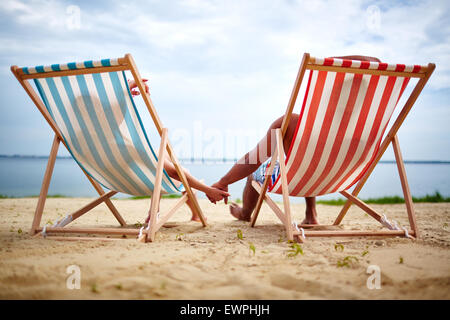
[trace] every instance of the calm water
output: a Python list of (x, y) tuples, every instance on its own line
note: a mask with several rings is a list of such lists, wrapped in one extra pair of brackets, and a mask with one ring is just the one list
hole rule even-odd
[[(0, 194), (16, 197), (38, 195), (39, 193), (46, 165), (48, 159), (24, 158), (0, 158)], [(450, 164), (405, 164), (412, 194), (416, 196), (423, 196), (438, 191), (445, 196), (450, 196)], [(74, 161), (70, 159), (57, 159), (50, 187), (49, 194), (61, 194), (74, 197), (86, 197), (97, 196), (96, 192)], [(395, 164), (385, 163), (380, 163), (377, 167), (360, 194), (360, 198), (376, 197), (398, 195), (403, 196)], [(185, 163), (184, 166), (196, 177), (204, 180), (207, 184), (211, 184), (218, 180), (232, 165), (231, 163), (219, 164), (199, 164)], [(231, 199), (242, 198), (242, 191), (245, 181), (241, 181), (230, 186)], [(339, 198), (339, 194), (333, 194), (320, 197), (324, 199)], [(275, 200), (282, 200), (279, 196), (275, 195)], [(303, 201), (301, 198), (297, 200), (291, 199), (295, 201)], [(121, 198), (129, 195), (120, 195)]]

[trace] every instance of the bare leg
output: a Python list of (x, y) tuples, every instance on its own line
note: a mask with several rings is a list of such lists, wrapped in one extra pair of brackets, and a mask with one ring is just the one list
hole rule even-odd
[[(281, 117), (273, 122), (266, 134), (258, 143), (255, 148), (247, 153), (238, 161), (232, 167), (219, 181), (212, 185), (212, 186), (222, 190), (227, 190), (229, 185), (247, 177), (257, 170), (262, 163), (268, 159), (273, 152), (276, 144), (272, 142), (275, 130), (280, 128), (284, 117)], [(288, 151), (292, 142), (299, 116), (293, 113), (284, 138), (283, 141), (285, 151)]]
[(302, 222), (302, 224), (319, 224), (319, 222), (317, 218), (316, 203), (316, 198), (314, 197), (305, 197), (306, 205), (305, 219)]
[[(201, 222), (201, 220), (199, 216), (196, 212), (193, 206), (191, 201), (189, 200), (188, 199), (186, 203), (190, 209), (192, 214), (191, 219), (191, 221)], [(204, 218), (206, 222), (206, 217), (204, 217)]]
[[(243, 192), (243, 206), (241, 207), (233, 202), (230, 207), (230, 213), (239, 220), (249, 221), (252, 213), (256, 205), (259, 195), (254, 189), (251, 184), (253, 179), (251, 173), (257, 169), (261, 163), (265, 161), (269, 157), (260, 153), (260, 150), (267, 150), (267, 154), (271, 154), (274, 147), (272, 144), (272, 130), (280, 128), (282, 123), (283, 117), (282, 117), (273, 122), (266, 135), (258, 144), (256, 148), (247, 154), (217, 183), (213, 186), (226, 189), (229, 184), (241, 179), (245, 174), (247, 177), (247, 182)], [(305, 218), (302, 224), (318, 224), (316, 208), (315, 197), (306, 197), (306, 207)], [(298, 120), (298, 115), (293, 114), (284, 137), (283, 142), (285, 151), (289, 150), (294, 136)], [(249, 159), (256, 159), (256, 163), (249, 162)]]
[(233, 216), (239, 220), (245, 221), (249, 221), (252, 213), (257, 203), (259, 195), (256, 190), (252, 187), (251, 182), (252, 184), (253, 178), (250, 174), (247, 179), (246, 185), (243, 192), (243, 208), (239, 207), (236, 203), (231, 203), (230, 208), (230, 212)]
[[(178, 188), (181, 184), (180, 179), (176, 170), (175, 167), (167, 154), (165, 156), (165, 160), (164, 167), (169, 176), (174, 179), (173, 181), (177, 186)], [(199, 216), (196, 212), (191, 201), (188, 199), (186, 203), (190, 209), (192, 214), (191, 218), (191, 222), (192, 221), (202, 222)], [(189, 182), (189, 179), (191, 182), (189, 183), (192, 189), (192, 182), (192, 181), (197, 179), (191, 176), (189, 170), (182, 168)], [(199, 181), (197, 182), (203, 183), (203, 181)], [(187, 192), (183, 192), (184, 195)], [(205, 219), (206, 221), (206, 216)]]

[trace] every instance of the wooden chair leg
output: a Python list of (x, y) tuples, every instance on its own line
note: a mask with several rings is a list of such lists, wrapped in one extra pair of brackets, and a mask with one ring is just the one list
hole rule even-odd
[(198, 200), (193, 190), (190, 186), (185, 174), (175, 155), (171, 150), (171, 147), (168, 141), (167, 149), (170, 150), (170, 157), (177, 172), (178, 176), (184, 187), (189, 200), (191, 205), (191, 210), (195, 212), (200, 219), (203, 227), (207, 227), (207, 222), (206, 218), (203, 213), (198, 202)]
[[(283, 212), (277, 205), (269, 196), (267, 193), (264, 196), (264, 200), (265, 200), (267, 204), (277, 216), (283, 224), (284, 225), (286, 224), (285, 220), (285, 216)], [(252, 185), (256, 191), (260, 194), (261, 194), (262, 190), (261, 186), (255, 181), (254, 182), (253, 180)]]
[(107, 200), (111, 197), (118, 193), (117, 191), (108, 191), (110, 192), (104, 194), (83, 207), (76, 211), (70, 215), (72, 218), (71, 222), (75, 220), (94, 208), (96, 207)]
[(381, 223), (382, 219), (382, 217), (373, 209), (365, 203), (359, 199), (348, 192), (346, 191), (341, 191), (340, 193), (344, 196), (350, 201), (366, 212), (368, 214), (376, 220)]
[(403, 160), (398, 139), (397, 135), (395, 135), (392, 140), (392, 144), (394, 151), (395, 156), (398, 170), (401, 182), (404, 198), (407, 210), (410, 227), (414, 232), (416, 238), (419, 238), (420, 234), (417, 225), (414, 207), (405, 169)]
[(157, 229), (156, 228), (157, 218), (158, 212), (158, 208), (161, 200), (159, 196), (157, 198), (153, 193), (151, 201), (151, 205), (149, 215), (150, 216), (149, 223), (149, 228), (147, 231), (147, 235), (146, 240), (152, 242), (154, 241)]
[(257, 219), (259, 215), (260, 210), (262, 206), (263, 201), (267, 190), (268, 184), (269, 183), (264, 183), (261, 189), (261, 186), (260, 188), (259, 195), (256, 206), (251, 217), (250, 226), (253, 227), (254, 227)]
[(287, 175), (285, 164), (285, 157), (283, 145), (283, 140), (281, 130), (277, 128), (276, 132), (277, 144), (278, 155), (278, 159), (280, 167), (280, 171), (282, 184), (282, 192), (284, 208), (285, 224), (287, 235), (288, 240), (294, 240), (293, 235), (292, 223), (292, 219), (290, 207), (289, 192), (288, 186)]
[(186, 194), (184, 194), (175, 204), (168, 212), (161, 216), (159, 221), (157, 222), (156, 227), (156, 231), (158, 231), (182, 205), (188, 201), (188, 195)]
[(156, 234), (157, 212), (159, 208), (161, 192), (162, 182), (162, 177), (163, 173), (166, 150), (168, 139), (168, 133), (166, 127), (162, 131), (161, 141), (159, 150), (154, 187), (153, 193), (151, 197), (151, 204), (149, 214), (150, 218), (148, 224), (149, 222), (149, 228), (146, 232), (146, 241), (154, 241), (155, 235)]
[(259, 193), (260, 195), (258, 199), (257, 204), (251, 217), (250, 227), (254, 227), (264, 200), (269, 186), (270, 178), (273, 172), (277, 158), (278, 158), (278, 149), (276, 148), (271, 158), (272, 159), (269, 167), (267, 170), (265, 179), (262, 188), (259, 188), (259, 191), (255, 188)]
[[(125, 221), (116, 208), (113, 204), (110, 198), (105, 199), (105, 203), (117, 220), (121, 226), (126, 226), (126, 222)], [(105, 192), (98, 182), (92, 179), (92, 177), (86, 172), (82, 169), (82, 170), (90, 182), (96, 190), (99, 195), (102, 196), (106, 193)]]
[(44, 208), (52, 175), (57, 154), (60, 142), (60, 140), (56, 134), (55, 135), (53, 141), (52, 146), (44, 176), (42, 185), (37, 205), (30, 232), (30, 235), (34, 235), (41, 222), (43, 210)]

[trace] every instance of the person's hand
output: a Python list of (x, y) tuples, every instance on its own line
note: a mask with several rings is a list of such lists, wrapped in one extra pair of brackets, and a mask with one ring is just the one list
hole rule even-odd
[(226, 199), (231, 195), (226, 191), (222, 190), (212, 187), (210, 187), (208, 191), (205, 192), (206, 195), (211, 202), (215, 204), (217, 201), (221, 201), (222, 199)]
[[(138, 90), (132, 90), (138, 87), (134, 79), (128, 81), (129, 86), (132, 96), (136, 96), (140, 95), (140, 91)], [(145, 83), (149, 80), (147, 79), (142, 79), (142, 80), (144, 83), (146, 93), (149, 94), (149, 88), (147, 84)]]
[[(210, 187), (215, 188), (221, 190), (227, 193), (229, 195), (225, 197), (224, 196), (224, 201), (226, 205), (228, 202), (228, 198), (230, 195), (228, 193), (228, 185), (222, 184), (220, 181), (215, 183)], [(212, 200), (210, 199), (209, 199), (210, 201)]]

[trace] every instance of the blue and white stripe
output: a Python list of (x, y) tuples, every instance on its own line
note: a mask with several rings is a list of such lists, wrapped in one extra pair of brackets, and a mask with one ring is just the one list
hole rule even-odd
[[(157, 158), (145, 132), (139, 115), (130, 92), (124, 72), (110, 72), (34, 79), (35, 83), (51, 116), (58, 126), (72, 155), (79, 165), (84, 169), (97, 181), (109, 189), (134, 195), (151, 195), (153, 191), (156, 172)], [(176, 184), (165, 172), (162, 183), (162, 192), (167, 193), (176, 193), (180, 191)], [(83, 62), (85, 66), (111, 63), (111, 60), (99, 62)], [(49, 67), (37, 68), (28, 68), (28, 72), (45, 72)], [(68, 65), (69, 68), (82, 64)]]
[(101, 59), (103, 60), (93, 61), (92, 60), (81, 62), (74, 62), (62, 64), (55, 64), (47, 66), (25, 67), (21, 69), (24, 74), (31, 74), (51, 72), (57, 71), (81, 69), (98, 67), (115, 66), (119, 65), (118, 59)]

